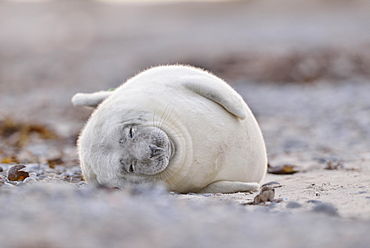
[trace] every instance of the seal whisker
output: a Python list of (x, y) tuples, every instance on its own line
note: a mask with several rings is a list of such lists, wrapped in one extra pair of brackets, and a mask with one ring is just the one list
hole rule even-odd
[(170, 185), (172, 187), (176, 187), (178, 184), (175, 179), (176, 177), (181, 176), (181, 175), (175, 172), (170, 168), (168, 170), (164, 171), (165, 172), (159, 175), (160, 180), (167, 181)]
[(161, 129), (163, 126), (172, 115), (172, 113), (173, 109), (172, 109), (170, 114), (166, 115), (167, 113), (167, 111), (170, 106), (170, 104), (167, 104), (167, 105), (163, 111), (162, 112), (159, 123), (158, 124)]
[[(168, 104), (165, 109), (162, 113), (160, 120), (158, 123), (158, 127), (161, 129), (166, 126), (171, 128), (171, 130), (176, 130), (174, 123), (181, 117), (184, 113), (179, 116), (176, 118), (169, 121), (171, 119), (173, 111), (174, 111), (174, 107), (169, 111), (172, 111), (168, 114), (166, 114), (166, 113), (171, 105), (172, 104)], [(171, 136), (174, 137), (183, 137), (183, 134), (179, 132), (171, 132)], [(159, 130), (157, 130), (155, 131), (159, 132)], [(169, 135), (168, 133), (167, 135)]]
[[(161, 118), (161, 120), (159, 123), (159, 128), (163, 129), (163, 126), (174, 127), (176, 127), (175, 123), (182, 117), (187, 113), (185, 112), (179, 115), (175, 118), (171, 118), (174, 110), (174, 105), (173, 108), (171, 110), (170, 114), (168, 114), (166, 118)], [(179, 132), (171, 132), (171, 135), (177, 135), (177, 137), (183, 137), (183, 133)], [(170, 105), (171, 104), (168, 104), (165, 110), (166, 112)], [(178, 130), (176, 128), (170, 129), (174, 130)], [(162, 116), (165, 116), (165, 114), (164, 112)]]
[(156, 112), (158, 108), (157, 106), (154, 110), (152, 117), (152, 124), (154, 127), (155, 122)]

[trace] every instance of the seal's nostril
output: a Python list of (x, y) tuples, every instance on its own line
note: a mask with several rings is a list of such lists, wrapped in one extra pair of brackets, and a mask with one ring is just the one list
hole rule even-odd
[(151, 151), (150, 159), (151, 158), (158, 156), (162, 154), (163, 149), (158, 147), (154, 145), (150, 145), (149, 147)]

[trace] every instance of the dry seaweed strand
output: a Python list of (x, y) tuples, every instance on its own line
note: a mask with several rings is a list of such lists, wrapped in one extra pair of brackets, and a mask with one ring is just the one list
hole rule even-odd
[(298, 167), (299, 166), (287, 164), (283, 165), (275, 166), (270, 166), (270, 163), (268, 166), (268, 173), (273, 174), (278, 174), (282, 175), (293, 174), (299, 172)]
[(2, 120), (0, 120), (0, 137), (2, 137), (6, 140), (10, 141), (11, 144), (17, 147), (22, 147), (29, 141), (31, 134), (38, 134), (40, 138), (45, 139), (57, 139), (58, 135), (50, 129), (45, 126), (40, 124), (28, 123), (17, 122), (9, 118), (5, 118)]

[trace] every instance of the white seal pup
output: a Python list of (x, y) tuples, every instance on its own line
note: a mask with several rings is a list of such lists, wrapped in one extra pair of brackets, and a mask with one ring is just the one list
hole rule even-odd
[(88, 94), (78, 93), (72, 99), (73, 104), (97, 107), (81, 132), (78, 142), (79, 156), (83, 174), (88, 183), (98, 183), (121, 188), (130, 183), (163, 182), (169, 190), (182, 193), (191, 192), (225, 193), (255, 191), (259, 189), (259, 182), (265, 177), (267, 166), (266, 149), (261, 131), (252, 113), (240, 95), (221, 79), (203, 70), (187, 66), (174, 65), (154, 67), (138, 74), (113, 91), (104, 91)]

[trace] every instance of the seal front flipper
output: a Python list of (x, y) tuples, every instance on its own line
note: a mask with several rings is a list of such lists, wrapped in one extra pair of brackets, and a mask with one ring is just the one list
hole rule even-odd
[(111, 91), (98, 91), (100, 92), (88, 93), (78, 93), (73, 96), (71, 100), (74, 106), (86, 106), (90, 107), (95, 108), (104, 100), (114, 93)]
[[(240, 118), (241, 119), (245, 119), (247, 116), (247, 110), (244, 101), (240, 95), (225, 82), (215, 82), (215, 78), (213, 76), (207, 77), (191, 76), (183, 84), (186, 88), (202, 96), (219, 104), (232, 114)], [(216, 80), (219, 81), (219, 79)]]
[(253, 182), (249, 182), (227, 181), (217, 181), (210, 184), (195, 193), (230, 193), (243, 192), (247, 192), (258, 191), (258, 190), (260, 186), (258, 183)]

